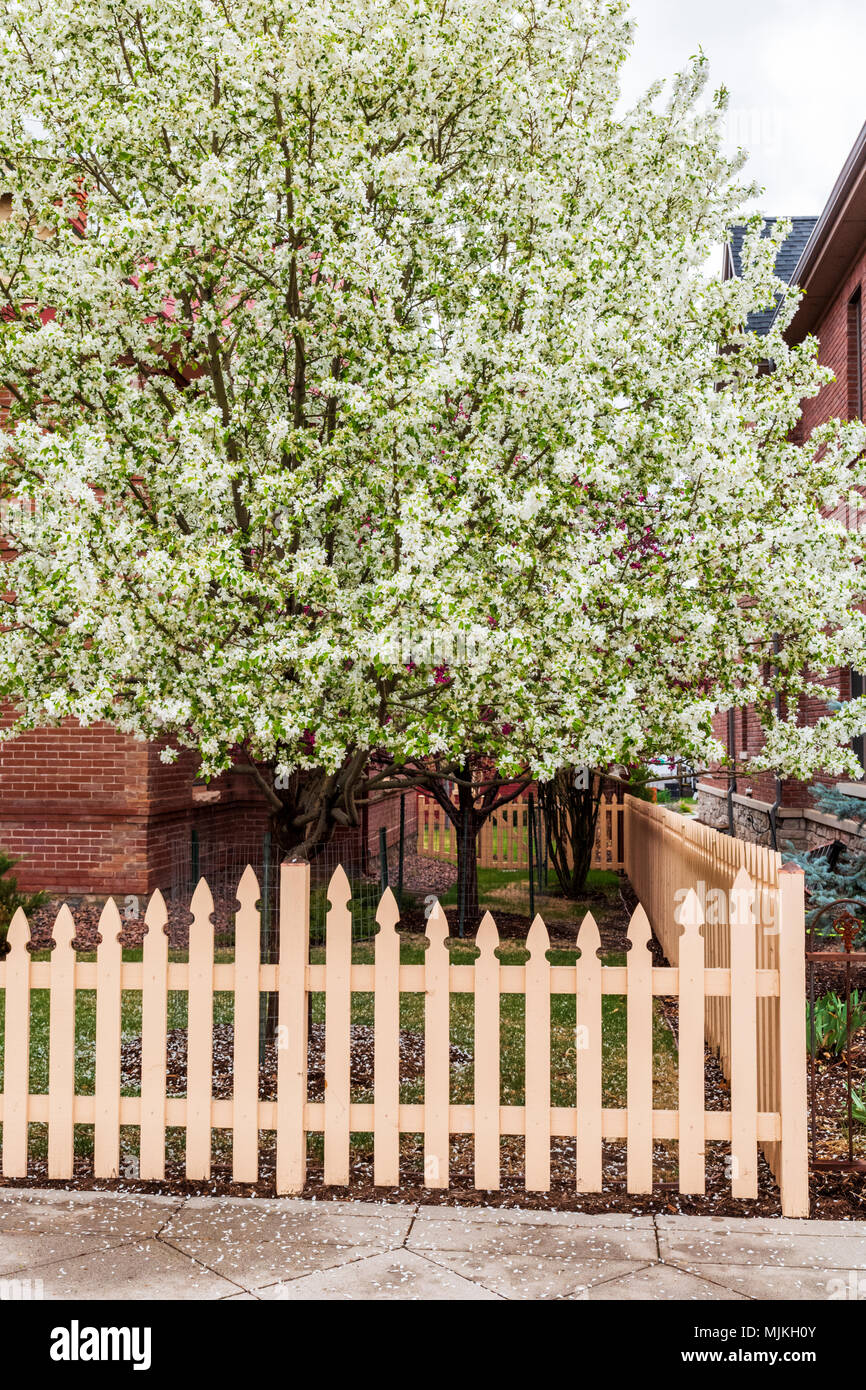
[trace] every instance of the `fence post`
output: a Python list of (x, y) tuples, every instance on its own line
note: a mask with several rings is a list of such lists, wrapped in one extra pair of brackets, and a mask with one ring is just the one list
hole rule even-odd
[(779, 1036), (777, 1049), (781, 1124), (781, 1143), (779, 1181), (783, 1215), (790, 1217), (807, 1217), (809, 1212), (808, 1147), (805, 1047), (805, 1004), (806, 1000), (804, 878), (803, 870), (791, 864), (784, 864), (779, 872), (779, 903), (780, 913), (778, 947), (779, 975)]
[(278, 1085), (276, 1163), (276, 1190), (279, 1195), (302, 1192), (306, 1181), (306, 1142), (305, 1109), (307, 1097), (308, 1050), (307, 971), (309, 956), (310, 909), (310, 867), (308, 863), (285, 860), (280, 866), (278, 994), (277, 1079)]
[(530, 792), (528, 799), (527, 808), (528, 863), (529, 901), (529, 911), (530, 921), (534, 920), (535, 912), (534, 889), (534, 835), (535, 831), (534, 798)]

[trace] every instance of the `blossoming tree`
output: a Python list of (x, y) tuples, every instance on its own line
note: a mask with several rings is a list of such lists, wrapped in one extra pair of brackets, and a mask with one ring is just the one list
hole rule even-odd
[(198, 750), (205, 776), (246, 760), (272, 801), (283, 845), (315, 845), (336, 819), (352, 819), (358, 779), (374, 750), (395, 770), (482, 760), (504, 778), (670, 753), (698, 765), (721, 754), (710, 721), (719, 708), (756, 701), (768, 735), (757, 764), (795, 773), (848, 767), (846, 742), (865, 723), (861, 700), (802, 730), (789, 715), (803, 690), (836, 664), (866, 662), (861, 572), (866, 536), (844, 530), (827, 511), (865, 481), (860, 427), (824, 426), (801, 448), (788, 442), (801, 402), (825, 380), (813, 342), (788, 348), (782, 335), (794, 294), (763, 341), (740, 327), (780, 291), (772, 260), (784, 227), (749, 240), (742, 279), (712, 283), (704, 266), (749, 192), (720, 148), (724, 93), (704, 101), (704, 62), (622, 112), (617, 78), (630, 44), (625, 0), (191, 0), (190, 4), (0, 0), (0, 380), (12, 397), (2, 455), (3, 537), (8, 548), (0, 689), (17, 713), (6, 735), (66, 718), (109, 721), (132, 734)]

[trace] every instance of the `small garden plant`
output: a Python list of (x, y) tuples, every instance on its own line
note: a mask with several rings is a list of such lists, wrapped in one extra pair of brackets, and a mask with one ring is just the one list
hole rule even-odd
[(813, 1006), (807, 1006), (807, 1043), (811, 1048), (814, 1036), (815, 1052), (830, 1053), (837, 1057), (846, 1047), (849, 1035), (849, 1023), (851, 1035), (866, 1025), (866, 999), (855, 989), (851, 994), (849, 1006), (846, 1010), (845, 1001), (836, 992), (829, 991), (816, 1001)]
[(48, 900), (48, 894), (41, 892), (27, 894), (20, 891), (16, 877), (10, 871), (21, 861), (0, 850), (0, 953), (5, 952), (5, 945), (8, 928), (17, 909), (21, 908), (27, 914), (34, 912)]

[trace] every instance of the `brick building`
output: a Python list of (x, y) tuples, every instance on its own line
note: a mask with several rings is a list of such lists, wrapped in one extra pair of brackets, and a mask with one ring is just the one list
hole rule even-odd
[[(805, 439), (814, 427), (830, 418), (864, 419), (863, 382), (863, 296), (866, 285), (866, 130), (864, 126), (819, 217), (794, 217), (792, 233), (777, 256), (777, 274), (788, 283), (798, 284), (806, 293), (785, 336), (793, 345), (813, 333), (820, 341), (820, 361), (831, 368), (835, 377), (815, 398), (805, 401), (797, 436)], [(701, 819), (716, 826), (733, 827), (741, 837), (772, 844), (774, 822), (779, 845), (786, 839), (809, 845), (830, 838), (852, 839), (853, 824), (841, 823), (817, 811), (807, 784), (793, 779), (776, 779), (771, 772), (736, 778), (732, 786), (726, 777), (706, 776), (698, 785), (698, 806)], [(734, 756), (758, 752), (762, 744), (762, 731), (752, 708), (717, 715), (716, 732)], [(842, 701), (864, 692), (863, 675), (851, 669), (837, 670), (827, 684), (836, 684)], [(735, 228), (730, 247), (726, 247), (722, 274), (726, 279), (739, 273), (743, 231)], [(797, 713), (798, 720), (808, 725), (826, 711), (822, 702), (803, 701)], [(751, 317), (747, 326), (758, 333), (767, 331), (773, 318), (773, 309)], [(862, 515), (843, 509), (839, 514), (849, 526), (863, 525)], [(848, 792), (866, 798), (866, 784), (843, 784)], [(862, 738), (857, 749), (864, 763)], [(766, 231), (775, 219), (766, 219)]]
[[(206, 874), (223, 864), (232, 874), (248, 860), (258, 868), (269, 823), (268, 805), (247, 775), (227, 773), (207, 787), (196, 784), (196, 758), (185, 751), (173, 765), (160, 761), (160, 745), (136, 741), (101, 723), (87, 729), (70, 723), (58, 728), (33, 731), (0, 746), (0, 847), (23, 860), (15, 872), (21, 886), (72, 898), (149, 893), (159, 886), (165, 893), (179, 886), (185, 895), (198, 864)], [(382, 796), (365, 811), (359, 829), (339, 832), (329, 858), (338, 850), (347, 866), (374, 868), (379, 846), (379, 829), (384, 826), (390, 847), (399, 834), (399, 796)], [(406, 797), (405, 826), (408, 845), (413, 844), (417, 819), (414, 794)]]

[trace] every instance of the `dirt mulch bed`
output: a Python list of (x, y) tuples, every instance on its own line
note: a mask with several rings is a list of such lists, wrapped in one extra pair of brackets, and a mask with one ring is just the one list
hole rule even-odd
[[(352, 1179), (347, 1188), (324, 1186), (321, 1158), (311, 1158), (303, 1195), (321, 1200), (361, 1200), (375, 1202), (418, 1202), (435, 1205), (574, 1211), (591, 1213), (682, 1214), (749, 1217), (782, 1215), (777, 1193), (764, 1160), (759, 1158), (759, 1196), (755, 1202), (732, 1199), (724, 1145), (709, 1145), (707, 1161), (707, 1190), (705, 1196), (679, 1195), (674, 1184), (657, 1183), (652, 1194), (636, 1195), (625, 1192), (625, 1144), (618, 1142), (604, 1144), (605, 1191), (595, 1194), (575, 1193), (573, 1143), (556, 1139), (552, 1145), (552, 1187), (548, 1193), (526, 1193), (522, 1186), (522, 1140), (503, 1140), (502, 1189), (494, 1192), (477, 1190), (472, 1183), (472, 1139), (458, 1136), (452, 1140), (450, 1186), (446, 1191), (424, 1188), (421, 1137), (405, 1136), (401, 1142), (401, 1185), (393, 1188), (375, 1187), (372, 1180), (372, 1155), (353, 1146)], [(215, 1162), (210, 1181), (186, 1182), (181, 1161), (167, 1162), (165, 1182), (93, 1179), (90, 1159), (76, 1159), (74, 1178), (66, 1181), (48, 1179), (45, 1160), (32, 1161), (30, 1176), (25, 1180), (0, 1179), (0, 1186), (150, 1193), (181, 1197), (199, 1195), (275, 1197), (273, 1146), (261, 1153), (260, 1178), (256, 1184), (233, 1183), (230, 1162)], [(866, 1221), (866, 1180), (858, 1175), (814, 1174), (811, 1181), (811, 1218)]]
[[(372, 1026), (355, 1024), (350, 1028), (350, 1083), (353, 1099), (358, 1092), (371, 1092), (374, 1080), (374, 1030)], [(233, 1092), (233, 1027), (228, 1024), (215, 1024), (214, 1029), (213, 1097), (217, 1099), (231, 1098)], [(177, 1028), (169, 1031), (167, 1037), (167, 1095), (186, 1095), (187, 1029)], [(308, 1102), (324, 1101), (325, 1081), (325, 1025), (314, 1022), (309, 1031), (308, 1068)], [(399, 1030), (400, 1082), (404, 1084), (422, 1080), (424, 1075), (424, 1039), (422, 1034), (407, 1030)], [(121, 1052), (121, 1084), (124, 1089), (138, 1089), (141, 1081), (141, 1037), (124, 1041)], [(277, 1050), (274, 1043), (267, 1043), (259, 1067), (259, 1099), (273, 1101), (277, 1099)], [(450, 1062), (453, 1069), (472, 1064), (472, 1053), (451, 1044)]]

